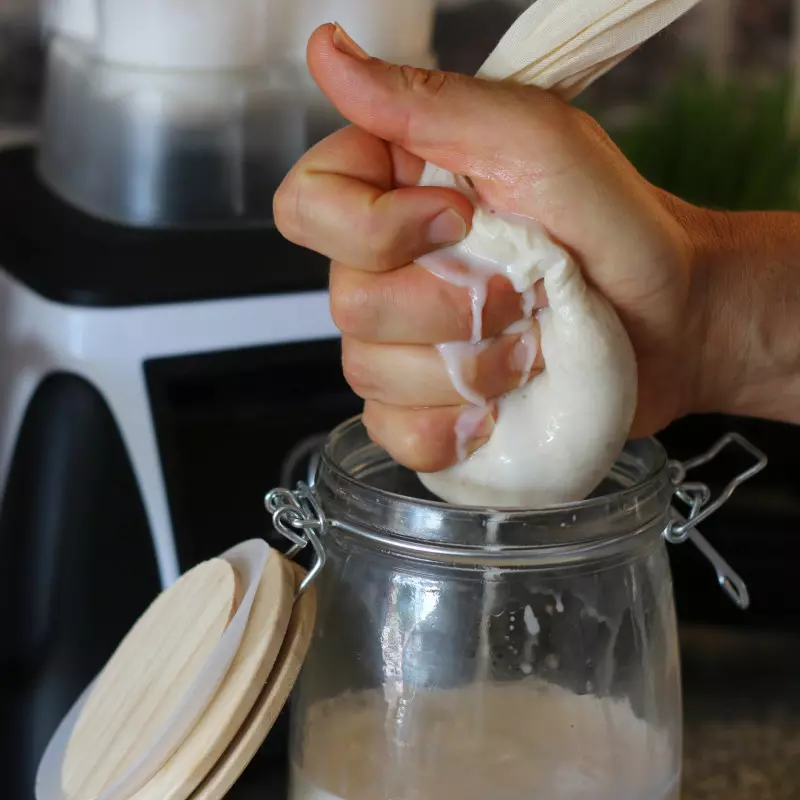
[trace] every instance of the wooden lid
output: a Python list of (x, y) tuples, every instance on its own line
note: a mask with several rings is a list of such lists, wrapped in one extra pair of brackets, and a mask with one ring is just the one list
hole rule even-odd
[[(316, 614), (316, 596), (312, 586), (295, 603), (282, 649), (264, 688), (246, 720), (224, 754), (192, 796), (191, 800), (219, 800), (224, 797), (244, 770), (270, 732), (294, 685), (306, 656), (313, 631)], [(292, 564), (297, 588), (307, 572)]]
[(266, 738), (291, 691), (311, 640), (316, 608), (313, 586), (295, 602), (296, 591), (304, 572), (261, 541), (251, 541), (195, 567), (155, 599), (127, 635), (91, 687), (65, 719), (45, 752), (37, 777), (36, 800), (93, 800), (108, 793), (133, 800), (215, 800), (225, 795)]

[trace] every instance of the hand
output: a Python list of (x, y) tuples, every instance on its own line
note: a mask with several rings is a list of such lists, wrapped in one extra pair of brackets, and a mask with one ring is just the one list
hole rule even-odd
[[(453, 387), (434, 343), (469, 339), (471, 321), (469, 292), (444, 282), (413, 263), (417, 257), (464, 238), (473, 212), (467, 199), (453, 190), (416, 186), (425, 160), (471, 179), (482, 198), (498, 209), (533, 217), (576, 256), (590, 282), (614, 305), (635, 347), (639, 368), (639, 405), (632, 436), (651, 435), (689, 409), (697, 368), (694, 343), (699, 322), (692, 290), (692, 245), (684, 223), (694, 210), (652, 187), (641, 177), (591, 118), (541, 90), (490, 83), (458, 75), (394, 66), (367, 57), (340, 29), (329, 24), (316, 31), (309, 42), (308, 62), (316, 82), (354, 127), (341, 130), (312, 149), (294, 168), (275, 196), (275, 220), (287, 239), (332, 258), (331, 299), (333, 317), (342, 334), (344, 372), (352, 388), (365, 400), (364, 422), (372, 437), (401, 463), (420, 471), (436, 471), (456, 461), (455, 423), (465, 402)], [(483, 322), (484, 337), (497, 337), (473, 362), (469, 383), (482, 395), (494, 399), (518, 387), (524, 359), (515, 336), (499, 334), (523, 314), (519, 297), (503, 277), (491, 280)], [(470, 444), (473, 451), (488, 439), (494, 422), (490, 405)], [(547, 367), (538, 359), (533, 373)]]

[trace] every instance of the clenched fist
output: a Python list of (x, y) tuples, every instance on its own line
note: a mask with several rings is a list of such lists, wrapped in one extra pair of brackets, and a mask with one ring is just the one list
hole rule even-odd
[[(369, 57), (339, 28), (330, 24), (317, 30), (309, 42), (308, 62), (315, 81), (352, 125), (319, 143), (296, 165), (276, 194), (274, 212), (279, 230), (289, 239), (332, 259), (330, 284), (333, 319), (341, 331), (344, 372), (351, 386), (365, 401), (364, 422), (371, 436), (402, 464), (421, 472), (443, 469), (457, 460), (455, 425), (465, 401), (453, 386), (435, 344), (471, 338), (470, 292), (439, 279), (415, 263), (415, 259), (465, 237), (471, 223), (471, 203), (456, 190), (417, 186), (425, 160), (470, 179), (481, 198), (497, 209), (535, 218), (577, 259), (590, 283), (613, 304), (632, 340), (639, 365), (639, 405), (632, 435), (649, 435), (692, 408), (698, 368), (697, 343), (705, 317), (696, 301), (692, 267), (695, 251), (689, 229), (698, 211), (648, 185), (590, 117), (545, 92), (532, 88), (484, 81), (459, 75), (394, 66)], [(505, 278), (492, 278), (483, 315), (483, 335), (493, 341), (468, 364), (467, 381), (480, 395), (496, 399), (519, 386), (528, 352), (516, 336), (501, 333), (524, 314), (519, 297)], [(467, 448), (473, 452), (490, 437), (495, 419), (490, 403)], [(547, 367), (538, 356), (532, 375)], [(536, 304), (545, 305), (548, 299), (540, 289)]]

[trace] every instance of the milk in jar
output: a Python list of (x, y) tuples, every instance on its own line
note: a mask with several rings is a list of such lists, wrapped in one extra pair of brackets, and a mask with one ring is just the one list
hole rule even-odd
[(326, 442), (312, 494), (324, 521), (324, 564), (314, 579), (318, 603), (317, 623), (292, 703), (291, 800), (672, 800), (677, 797), (681, 767), (681, 699), (678, 645), (671, 579), (664, 537), (673, 489), (665, 453), (655, 441), (629, 442), (611, 474), (588, 500), (535, 512), (448, 506), (428, 494), (414, 473), (396, 464), (369, 436), (358, 418), (339, 427)]

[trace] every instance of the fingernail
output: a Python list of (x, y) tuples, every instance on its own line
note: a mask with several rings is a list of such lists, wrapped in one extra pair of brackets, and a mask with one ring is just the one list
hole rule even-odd
[(428, 230), (428, 240), (430, 244), (437, 245), (442, 245), (453, 244), (461, 241), (466, 236), (467, 230), (467, 225), (463, 218), (453, 209), (447, 209), (434, 218), (430, 224)]
[(512, 348), (510, 356), (510, 366), (512, 371), (523, 373), (530, 372), (537, 354), (536, 342), (532, 337), (530, 333), (524, 333)]
[(338, 23), (335, 23), (335, 29), (333, 35), (333, 43), (337, 50), (347, 55), (367, 61), (370, 57), (345, 31)]
[(465, 443), (464, 448), (466, 452), (466, 456), (469, 457), (486, 444), (491, 437), (495, 427), (495, 420), (494, 413), (490, 411), (481, 421), (472, 434)]

